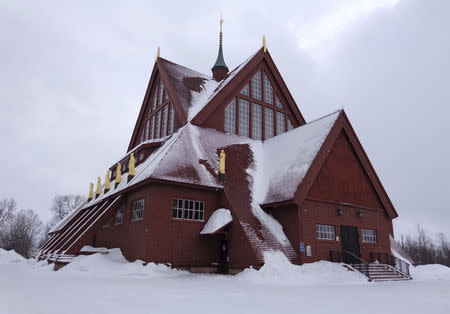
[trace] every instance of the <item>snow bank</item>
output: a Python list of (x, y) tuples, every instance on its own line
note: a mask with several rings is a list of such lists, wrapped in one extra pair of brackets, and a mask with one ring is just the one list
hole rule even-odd
[(13, 263), (24, 262), (27, 260), (13, 250), (8, 251), (1, 248), (0, 249), (0, 264), (6, 264)]
[(295, 265), (290, 262), (282, 252), (265, 252), (264, 255), (265, 264), (258, 270), (250, 268), (246, 269), (235, 276), (239, 279), (259, 283), (286, 285), (310, 285), (339, 284), (358, 283), (363, 284), (368, 282), (366, 278), (361, 274), (357, 272), (350, 271), (340, 264), (323, 261), (301, 265)]
[(98, 253), (84, 256), (82, 255), (75, 257), (72, 262), (60, 269), (57, 273), (72, 274), (86, 274), (90, 276), (123, 276), (162, 277), (171, 277), (184, 274), (188, 272), (172, 269), (168, 266), (161, 264), (150, 263), (146, 264), (142, 261), (139, 260), (132, 262), (127, 261), (122, 254), (121, 249), (109, 249), (106, 254), (102, 254)]
[(450, 280), (450, 268), (446, 266), (438, 264), (431, 264), (429, 265), (422, 265), (414, 267), (410, 267), (410, 273), (414, 281), (415, 280), (423, 281), (426, 280)]

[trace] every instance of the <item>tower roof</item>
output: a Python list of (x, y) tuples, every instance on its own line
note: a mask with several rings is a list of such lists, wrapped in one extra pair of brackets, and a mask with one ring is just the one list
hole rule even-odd
[(228, 68), (224, 60), (222, 42), (223, 44), (223, 34), (222, 29), (223, 21), (224, 21), (221, 17), (220, 24), (219, 46), (218, 55), (214, 65), (211, 70), (212, 70), (213, 76), (217, 81), (223, 80), (228, 74), (229, 69)]

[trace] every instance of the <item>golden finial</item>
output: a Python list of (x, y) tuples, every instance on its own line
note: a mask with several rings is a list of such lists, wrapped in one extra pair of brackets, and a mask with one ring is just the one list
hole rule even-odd
[(267, 50), (266, 38), (267, 37), (263, 36), (263, 51), (266, 52)]
[(221, 12), (220, 21), (220, 32), (222, 32), (222, 27), (224, 20), (222, 17), (222, 13)]
[(158, 59), (159, 57), (160, 59), (160, 47), (157, 48), (156, 62)]
[(96, 194), (97, 196), (101, 194), (101, 178), (99, 177), (98, 176), (96, 190)]
[(224, 150), (222, 149), (220, 153), (219, 164), (219, 173), (221, 174), (225, 174), (225, 163), (226, 155)]
[(116, 185), (120, 183), (122, 180), (121, 168), (121, 164), (120, 161), (117, 165), (115, 180)]
[(89, 185), (89, 191), (88, 200), (90, 200), (94, 198), (94, 193), (93, 188), (94, 190), (94, 185), (95, 184), (91, 183)]
[(135, 160), (134, 153), (131, 153), (129, 160), (129, 164), (128, 166), (129, 170), (128, 174), (130, 175), (128, 176), (134, 176), (135, 174)]
[(105, 191), (109, 191), (110, 189), (110, 170), (108, 169), (106, 173), (105, 180), (105, 184), (104, 189)]

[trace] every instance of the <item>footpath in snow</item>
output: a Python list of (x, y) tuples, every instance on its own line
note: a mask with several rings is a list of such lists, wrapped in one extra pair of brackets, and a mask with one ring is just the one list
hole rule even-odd
[(98, 254), (78, 257), (70, 264), (55, 273), (46, 262), (25, 259), (14, 252), (0, 249), (0, 314), (65, 313), (181, 313), (292, 313), (296, 312), (317, 313), (343, 312), (348, 313), (377, 313), (450, 313), (450, 268), (440, 265), (419, 266), (411, 270), (414, 280), (402, 282), (369, 283), (361, 274), (347, 270), (337, 263), (321, 262), (299, 266), (290, 264), (283, 254), (275, 253), (265, 254), (266, 263), (260, 270), (248, 269), (235, 276), (194, 274), (151, 263), (145, 265), (142, 261), (127, 262), (118, 249), (108, 250), (108, 255)]

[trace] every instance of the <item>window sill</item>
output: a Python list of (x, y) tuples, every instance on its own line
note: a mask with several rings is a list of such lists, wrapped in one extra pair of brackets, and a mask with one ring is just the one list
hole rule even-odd
[(173, 218), (173, 216), (171, 220), (175, 222), (183, 222), (194, 223), (198, 223), (202, 224), (205, 223), (205, 220), (193, 220), (181, 218)]

